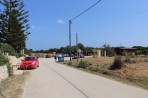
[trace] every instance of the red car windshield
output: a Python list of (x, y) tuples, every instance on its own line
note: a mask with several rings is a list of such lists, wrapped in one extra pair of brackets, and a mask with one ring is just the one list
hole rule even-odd
[(35, 57), (26, 57), (25, 60), (35, 60)]

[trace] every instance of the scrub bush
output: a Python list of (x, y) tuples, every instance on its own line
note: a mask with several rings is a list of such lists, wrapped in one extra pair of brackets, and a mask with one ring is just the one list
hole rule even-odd
[(7, 62), (8, 64), (8, 59), (4, 57), (4, 56), (0, 51), (0, 66), (4, 66)]
[(13, 47), (5, 43), (0, 43), (0, 51), (3, 53), (8, 53), (9, 55), (19, 57), (18, 53), (16, 53)]
[(116, 56), (113, 63), (110, 67), (110, 70), (121, 69), (123, 66), (123, 64), (121, 56), (117, 56), (117, 58)]
[(77, 68), (78, 66), (78, 68), (82, 68), (86, 69), (87, 68), (89, 64), (85, 61), (81, 60), (78, 64)]

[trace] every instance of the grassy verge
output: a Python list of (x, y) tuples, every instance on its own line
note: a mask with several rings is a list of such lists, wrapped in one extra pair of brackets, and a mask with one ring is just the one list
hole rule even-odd
[(147, 74), (148, 72), (147, 68), (148, 70), (147, 62), (140, 63), (128, 64), (120, 69), (112, 70), (110, 70), (110, 66), (114, 63), (113, 60), (113, 58), (103, 58), (99, 59), (89, 58), (87, 59), (79, 60), (79, 62), (76, 62), (74, 59), (71, 64), (69, 61), (66, 61), (62, 64), (64, 64), (71, 67), (76, 68), (80, 70), (86, 71), (93, 74), (101, 75), (101, 76), (116, 80), (121, 82), (124, 83), (132, 85), (143, 88), (148, 90), (148, 78)]
[[(23, 91), (26, 80), (26, 78), (31, 74), (28, 72), (22, 75), (13, 76), (6, 79), (1, 82), (1, 91), (3, 95), (7, 98), (21, 98)], [(0, 94), (0, 98), (4, 98), (1, 96)]]

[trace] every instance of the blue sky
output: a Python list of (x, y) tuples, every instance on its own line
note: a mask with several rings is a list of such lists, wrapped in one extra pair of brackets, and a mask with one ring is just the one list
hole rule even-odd
[[(137, 45), (144, 46), (148, 46), (148, 37), (147, 39), (148, 33), (148, 0), (102, 0), (100, 3), (83, 15), (72, 22), (72, 45), (75, 45), (75, 36), (77, 32), (79, 36), (79, 42), (84, 44), (85, 46), (102, 47), (102, 45), (106, 43), (111, 45), (112, 46), (119, 46), (121, 45), (127, 47), (131, 47)], [(31, 35), (29, 35), (29, 39), (27, 41), (27, 48), (30, 49), (38, 50), (42, 49), (57, 48), (66, 46), (69, 44), (68, 31), (68, 20), (73, 18), (85, 10), (99, 0), (26, 0), (25, 3), (25, 9), (30, 11), (29, 14), (30, 15), (29, 19), (30, 29)]]

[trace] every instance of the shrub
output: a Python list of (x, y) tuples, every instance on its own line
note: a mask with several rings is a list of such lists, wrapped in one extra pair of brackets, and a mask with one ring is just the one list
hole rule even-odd
[(18, 53), (16, 53), (13, 47), (5, 43), (0, 43), (0, 51), (3, 53), (10, 53), (8, 54), (14, 56), (19, 57)]
[(87, 68), (89, 64), (85, 61), (81, 60), (78, 64), (77, 68), (78, 66), (78, 68), (82, 68), (86, 69)]
[(99, 68), (96, 66), (91, 66), (87, 68), (89, 69), (89, 70), (93, 72), (98, 72)]
[(133, 59), (132, 61), (131, 59), (131, 63), (137, 63), (137, 60)]
[(4, 57), (4, 56), (0, 51), (0, 66), (2, 66), (6, 64), (7, 62), (8, 64), (8, 59)]
[(144, 62), (148, 62), (148, 59), (144, 59)]
[(121, 69), (123, 65), (123, 63), (121, 57), (122, 56), (118, 56), (116, 57), (115, 58), (114, 63), (113, 63), (111, 67), (110, 65), (110, 70)]
[(125, 59), (125, 61), (123, 62), (131, 63), (131, 59), (130, 56), (126, 56)]
[(96, 67), (103, 66), (101, 64), (97, 64), (95, 65)]
[(8, 65), (7, 66), (8, 71), (7, 69), (7, 71), (9, 76), (13, 76), (13, 70), (11, 65), (10, 64), (8, 59), (0, 52), (0, 66)]
[(7, 69), (9, 77), (12, 76), (13, 76), (13, 69), (10, 63), (7, 63), (7, 67), (8, 71)]
[(67, 65), (72, 65), (72, 62), (68, 62)]

